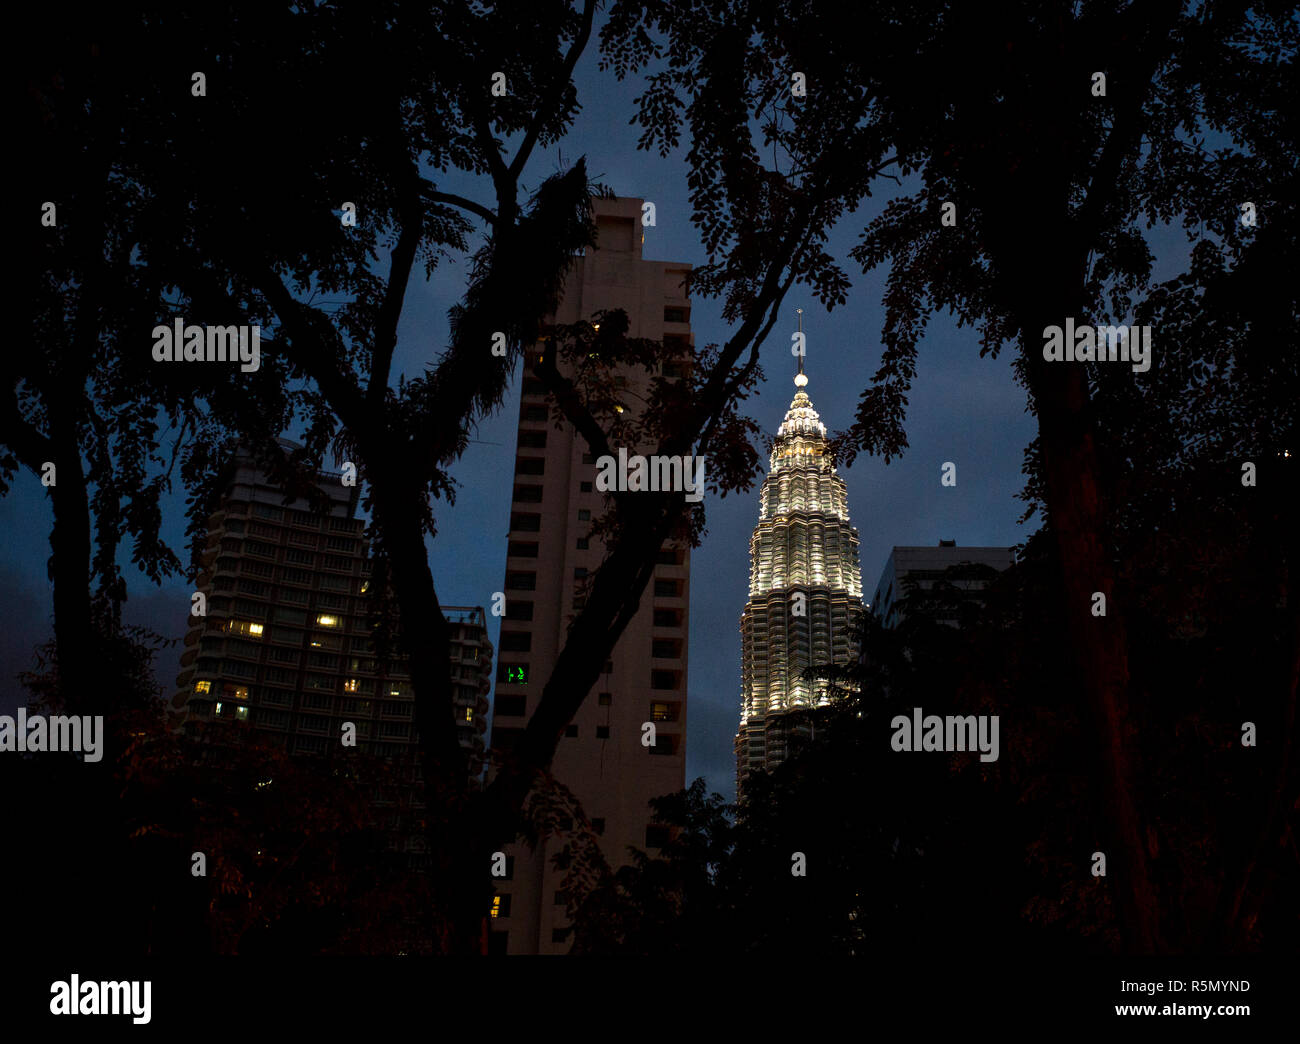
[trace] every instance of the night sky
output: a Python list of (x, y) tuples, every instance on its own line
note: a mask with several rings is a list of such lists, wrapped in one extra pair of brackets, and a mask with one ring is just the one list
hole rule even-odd
[[(1036, 431), (1023, 390), (1012, 381), (1009, 350), (996, 360), (979, 358), (977, 333), (936, 316), (920, 346), (918, 372), (907, 416), (908, 450), (889, 465), (865, 456), (841, 473), (847, 482), (852, 522), (860, 534), (864, 593), (869, 599), (891, 546), (954, 540), (960, 545), (1011, 545), (1023, 542), (1039, 519), (1020, 526), (1023, 450)], [(739, 714), (741, 650), (737, 623), (747, 594), (749, 537), (758, 515), (757, 486), (744, 495), (705, 499), (709, 530), (692, 563), (687, 782), (703, 774), (710, 788), (734, 798), (732, 742)], [(865, 277), (846, 255), (865, 224), (898, 188), (883, 180), (878, 197), (835, 229), (828, 246), (854, 282), (848, 304), (830, 313), (797, 285), (787, 299), (788, 324), (776, 328), (762, 352), (767, 382), (745, 406), (767, 434), (774, 433), (794, 393), (789, 333), (795, 328), (795, 307), (804, 307), (809, 395), (832, 433), (850, 425), (859, 395), (880, 362), (882, 270)], [(646, 230), (644, 257), (702, 264), (706, 259), (688, 207), (684, 150), (666, 159), (635, 149), (639, 131), (629, 123), (638, 81), (620, 83), (598, 70), (594, 37), (576, 75), (583, 108), (573, 131), (556, 150), (535, 153), (524, 183), (530, 191), (565, 162), (585, 154), (591, 175), (620, 194), (655, 201), (658, 226)], [(485, 421), (454, 473), (461, 486), (456, 507), (437, 504), (438, 537), (431, 545), (433, 575), (443, 605), (487, 605), (503, 582), (520, 377), (517, 370), (512, 391), (501, 412)], [(46, 571), (51, 513), (39, 480), (23, 472), (14, 491), (0, 502), (0, 523), (6, 535), (0, 565), (8, 596), (0, 639), (0, 714), (28, 701), (14, 675), (32, 665), (32, 648), (51, 634), (52, 601)], [(448, 334), (446, 311), (463, 293), (466, 265), (444, 265), (428, 283), (418, 268), (408, 293), (394, 370), (416, 374), (441, 351)], [(131, 568), (126, 547), (123, 557), (130, 593), (124, 616), (172, 638), (183, 635), (190, 587), (177, 577), (158, 588)], [(727, 339), (718, 301), (695, 299), (691, 324), (698, 346)], [(1153, 238), (1159, 278), (1181, 266), (1180, 236)], [(183, 491), (171, 498), (164, 532), (183, 556)], [(445, 177), (438, 187), (490, 203), (488, 183)], [(179, 648), (159, 663), (159, 680), (171, 693)], [(956, 488), (940, 486), (940, 466), (949, 459), (958, 465)], [(489, 616), (495, 646), (500, 621)], [(151, 340), (142, 335), (140, 351), (149, 351)]]

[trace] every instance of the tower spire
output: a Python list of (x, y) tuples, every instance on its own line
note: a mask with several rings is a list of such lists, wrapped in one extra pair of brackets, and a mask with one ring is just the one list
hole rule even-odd
[[(804, 347), (802, 336), (800, 338), (800, 347), (801, 351), (798, 355), (798, 371), (794, 379), (794, 383), (799, 389), (807, 386), (808, 380), (804, 372)], [(801, 336), (803, 332), (802, 329), (802, 308), (796, 309), (798, 317), (798, 331)]]

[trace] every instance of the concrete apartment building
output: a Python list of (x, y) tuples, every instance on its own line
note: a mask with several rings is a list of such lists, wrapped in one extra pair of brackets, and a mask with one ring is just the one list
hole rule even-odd
[[(601, 840), (603, 853), (613, 869), (627, 862), (627, 846), (653, 849), (664, 840), (651, 825), (649, 800), (685, 786), (686, 687), (689, 590), (689, 547), (662, 549), (650, 589), (560, 744), (552, 766), (553, 775), (575, 793)], [(599, 537), (589, 535), (590, 522), (605, 512), (604, 496), (594, 490), (595, 462), (584, 440), (571, 427), (555, 428), (541, 383), (525, 374), (519, 422), (505, 581), (506, 611), (502, 624), (491, 746), (505, 750), (518, 738), (537, 705), (575, 610), (582, 605), (584, 583), (599, 567), (605, 551)], [(629, 336), (676, 342), (685, 353), (690, 344), (689, 305), (682, 282), (690, 266), (642, 258), (641, 199), (621, 198), (594, 202), (600, 245), (573, 264), (554, 323), (574, 323), (601, 310), (624, 309), (630, 320)], [(569, 950), (561, 873), (550, 864), (564, 839), (552, 838), (532, 853), (524, 843), (509, 846), (510, 878), (494, 881), (498, 895), (491, 913), (491, 951), (514, 954), (558, 954)], [(635, 411), (647, 377), (642, 370), (630, 370), (617, 380), (627, 391), (627, 409)], [(642, 722), (655, 721), (658, 743), (652, 749), (641, 745)], [(670, 364), (665, 375), (682, 372)]]
[[(402, 817), (421, 807), (412, 693), (404, 657), (394, 651), (387, 663), (378, 663), (367, 620), (367, 570), (364, 521), (355, 517), (358, 488), (343, 486), (338, 474), (320, 473), (316, 486), (330, 503), (326, 514), (313, 513), (306, 499), (286, 503), (282, 490), (242, 453), (219, 508), (209, 519), (207, 546), (196, 588), (206, 599), (206, 617), (191, 617), (172, 706), (185, 727), (216, 718), (244, 724), (294, 755), (326, 757), (347, 756), (340, 742), (343, 721), (357, 724), (357, 751), (399, 760), (403, 766), (404, 793), (381, 795), (375, 804), (405, 838), (410, 866), (419, 868), (427, 861), (419, 831), (406, 833)], [(476, 776), (482, 769), (492, 661), (483, 607), (443, 607), (452, 629), (452, 669), (459, 736)]]
[[(1010, 567), (1014, 561), (1013, 549), (1000, 547), (958, 547), (953, 540), (941, 540), (937, 546), (895, 546), (883, 569), (871, 602), (872, 611), (888, 629), (896, 627), (906, 613), (906, 607), (899, 602), (912, 591), (928, 591), (940, 580), (951, 584), (969, 598), (977, 601), (988, 580), (978, 576), (947, 576), (946, 571), (953, 566), (972, 565), (986, 566), (1000, 572)], [(937, 621), (957, 625), (956, 618), (936, 617)]]

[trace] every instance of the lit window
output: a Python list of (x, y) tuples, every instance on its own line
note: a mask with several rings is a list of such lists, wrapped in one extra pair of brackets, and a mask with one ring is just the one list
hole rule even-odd
[(248, 716), (248, 708), (244, 706), (240, 706), (236, 708), (236, 716), (237, 720), (247, 720)]
[(346, 679), (344, 687), (345, 692), (355, 692), (359, 691), (359, 680), (354, 678)]
[(490, 913), (492, 918), (497, 918), (500, 914), (501, 897), (499, 896), (494, 896)]
[(320, 615), (316, 618), (316, 622), (319, 626), (326, 627), (337, 627), (339, 622), (337, 617), (332, 615)]
[(215, 706), (215, 712), (218, 716), (222, 714), (222, 702), (218, 701)]
[(234, 698), (240, 700), (248, 700), (248, 690), (247, 686), (236, 686), (233, 691)]
[(201, 694), (206, 694), (210, 692), (211, 683), (207, 680), (202, 680), (195, 683), (195, 692)]
[(257, 623), (250, 623), (249, 628), (249, 634), (253, 636), (260, 637), (263, 633), (264, 629), (264, 625)]
[(465, 710), (465, 721), (469, 722), (473, 722), (473, 708), (466, 707)]

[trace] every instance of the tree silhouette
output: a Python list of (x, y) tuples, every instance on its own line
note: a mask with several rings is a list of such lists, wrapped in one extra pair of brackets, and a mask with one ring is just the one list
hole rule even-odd
[[(426, 777), (438, 932), (447, 951), (478, 950), (490, 893), (488, 855), (518, 834), (529, 791), (541, 781), (563, 730), (637, 606), (666, 538), (703, 531), (681, 492), (614, 497), (609, 549), (525, 735), (484, 793), (471, 786), (453, 722), (447, 634), (424, 542), (435, 531), (431, 498), (456, 493), (450, 471), (477, 420), (499, 405), (515, 365), (541, 336), (573, 256), (593, 243), (590, 185), (581, 159), (522, 199), (521, 179), (536, 148), (559, 140), (578, 112), (571, 74), (592, 30), (594, 0), (581, 4), (411, 7), (403, 4), (179, 10), (148, 4), (49, 36), (50, 46), (31, 57), (32, 121), (39, 124), (69, 188), (98, 207), (115, 231), (119, 259), (93, 300), (122, 299), (116, 346), (130, 359), (115, 406), (136, 423), (120, 437), (143, 462), (157, 457), (159, 408), (193, 438), (182, 454), (191, 500), (191, 572), (233, 448), (218, 432), (235, 428), (290, 498), (311, 491), (312, 468), (332, 445), (359, 465), (382, 593), (392, 593), (402, 652), (408, 657)], [(816, 273), (816, 246), (804, 218), (816, 205), (811, 190), (801, 202), (773, 192), (751, 206), (752, 225), (735, 237), (756, 259), (745, 268), (751, 287), (726, 303), (739, 325), (727, 344), (698, 351), (684, 378), (656, 380), (642, 420), (609, 418), (606, 382), (614, 362), (637, 363), (656, 373), (666, 352), (627, 340), (625, 319), (556, 333), (533, 367), (596, 453), (608, 452), (612, 438), (641, 438), (669, 455), (712, 455), (715, 489), (746, 488), (758, 463), (736, 408), (757, 379), (757, 352), (794, 277), (783, 266)], [(448, 348), (421, 375), (393, 380), (392, 363), (406, 291), (415, 267), (474, 250), (465, 298), (452, 312)], [(187, 322), (262, 327), (262, 365), (253, 375), (145, 362), (146, 332), (160, 319), (182, 314)], [(65, 240), (51, 236), (42, 248), (53, 270), (73, 273), (38, 289), (42, 309), (57, 317), (67, 288), (99, 275), (96, 248), (102, 229), (74, 209)], [(491, 204), (439, 189), (438, 172), (452, 169), (481, 179)], [(286, 459), (274, 440), (293, 420), (306, 425), (304, 450)], [(556, 354), (574, 364), (589, 333), (601, 373), (557, 369)], [(102, 145), (98, 167), (67, 163), (86, 141)], [(132, 517), (156, 541), (156, 498)], [(37, 407), (10, 417), (39, 431), (47, 422)], [(63, 590), (76, 597), (85, 584), (71, 559)], [(82, 660), (64, 637), (65, 681)], [(761, 259), (754, 247), (763, 240), (778, 243), (776, 260)], [(242, 154), (251, 140), (259, 149), (250, 163), (213, 161)], [(75, 389), (96, 358), (87, 338)], [(112, 482), (115, 465), (101, 452), (99, 479)], [(505, 334), (506, 357), (490, 351), (497, 333)], [(204, 93), (195, 84), (195, 63), (206, 64)], [(356, 207), (356, 225), (342, 220), (345, 201)], [(491, 89), (502, 69), (509, 84), (503, 95)], [(37, 378), (14, 374), (20, 394)], [(100, 526), (115, 518), (104, 501)], [(476, 220), (485, 238), (472, 248)], [(100, 410), (103, 391), (86, 396)]]
[[(1158, 327), (1155, 365), (1194, 375), (1230, 360), (1253, 384), (1266, 374), (1286, 380), (1267, 415), (1294, 431), (1295, 367), (1257, 357), (1270, 336), (1295, 327), (1295, 294), (1243, 287), (1294, 255), (1294, 134), (1278, 115), (1294, 105), (1294, 38), (1294, 11), (1286, 4), (1151, 5), (1020, 3), (993, 13), (960, 4), (866, 4), (853, 10), (766, 0), (683, 4), (631, 2), (616, 5), (610, 19), (627, 41), (622, 69), (663, 58), (640, 102), (647, 140), (669, 147), (689, 123), (700, 223), (728, 230), (718, 199), (745, 201), (758, 183), (816, 178), (837, 200), (810, 220), (824, 221), (854, 208), (867, 193), (851, 174), (875, 169), (890, 152), (899, 172), (916, 176), (867, 228), (852, 255), (867, 271), (888, 263), (883, 361), (842, 444), (847, 462), (861, 449), (890, 458), (907, 448), (903, 423), (919, 339), (931, 314), (942, 309), (979, 328), (982, 355), (1016, 346), (1016, 376), (1027, 387), (1040, 432), (1027, 457), (1030, 499), (1042, 506), (1060, 564), (1058, 590), (1078, 683), (1061, 695), (1086, 707), (1093, 734), (1125, 948), (1141, 953), (1162, 948), (1159, 894), (1149, 865), (1159, 844), (1142, 812), (1144, 788), (1131, 693), (1130, 602), (1113, 565), (1117, 491), (1105, 464), (1124, 450), (1098, 422), (1095, 386), (1144, 378), (1043, 359), (1043, 331), (1072, 317), (1080, 323), (1118, 324), (1178, 294), (1186, 321), (1232, 335), (1204, 354)], [(1180, 220), (1194, 244), (1192, 281), (1153, 289), (1144, 224)], [(775, 159), (769, 180), (728, 181), (736, 126), (759, 119)], [(1248, 200), (1271, 221), (1266, 234), (1255, 234), (1239, 221)], [(793, 70), (804, 70), (813, 87), (802, 100), (789, 87)], [(1089, 614), (1097, 590), (1111, 605), (1104, 620)], [(956, 206), (956, 224), (942, 222), (945, 204)], [(1106, 72), (1105, 94), (1096, 92), (1098, 65)], [(1215, 293), (1199, 294), (1216, 269)], [(743, 289), (743, 271), (723, 274)]]

